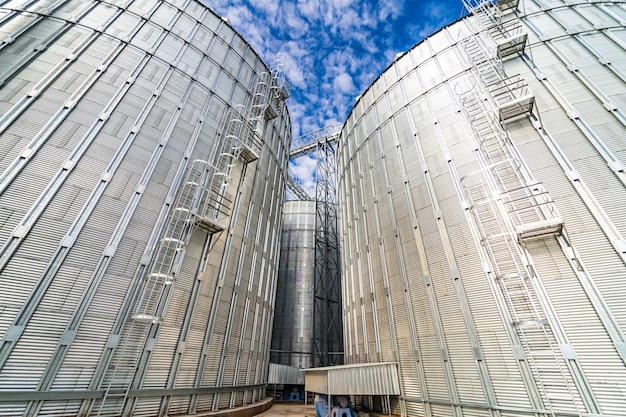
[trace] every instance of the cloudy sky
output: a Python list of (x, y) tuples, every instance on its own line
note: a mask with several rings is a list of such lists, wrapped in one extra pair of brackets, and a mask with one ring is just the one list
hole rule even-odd
[[(288, 105), (291, 116), (293, 137), (296, 137), (329, 125), (343, 124), (356, 99), (393, 60), (396, 54), (404, 52), (425, 37), (461, 16), (462, 4), (460, 0), (213, 0), (203, 0), (211, 9), (228, 19), (233, 26), (269, 64), (278, 52), (286, 57), (288, 79), (293, 86)], [(311, 189), (315, 162), (312, 158), (303, 157), (292, 163), (292, 168), (307, 188)]]

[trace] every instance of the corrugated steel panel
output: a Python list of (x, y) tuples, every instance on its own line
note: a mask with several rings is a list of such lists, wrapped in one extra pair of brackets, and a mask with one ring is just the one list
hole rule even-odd
[(158, 414), (159, 407), (161, 403), (162, 399), (159, 397), (153, 397), (151, 398), (139, 398), (133, 411), (133, 416), (153, 416)]
[[(435, 336), (435, 322), (441, 320), (457, 390), (463, 401), (463, 413), (469, 415), (488, 415), (488, 410), (471, 407), (471, 403), (484, 401), (476, 366), (476, 354), (485, 362), (498, 405), (509, 408), (510, 415), (519, 415), (511, 409), (532, 407), (505, 329), (510, 325), (503, 321), (490, 288), (495, 287), (480, 262), (479, 253), (483, 244), (472, 235), (444, 158), (454, 162), (462, 177), (480, 168), (467, 138), (471, 133), (455, 113), (456, 100), (447, 93), (463, 83), (458, 80), (450, 81), (450, 87), (438, 87), (428, 94), (429, 102), (415, 96), (422, 90), (419, 81), (412, 79), (410, 64), (414, 65), (426, 84), (438, 81), (437, 70), (427, 71), (440, 58), (449, 66), (455, 66), (457, 58), (447, 48), (447, 43), (430, 40), (417, 46), (408, 55), (415, 64), (403, 56), (402, 86), (409, 99), (416, 130), (399, 136), (406, 171), (394, 160), (396, 156), (389, 142), (383, 141), (388, 178), (381, 172), (378, 136), (368, 136), (374, 127), (381, 129), (383, 139), (392, 137), (384, 128), (388, 119), (378, 108), (378, 125), (364, 127), (368, 122), (367, 112), (373, 102), (384, 103), (387, 83), (378, 79), (358, 100), (344, 127), (344, 137), (350, 137), (354, 143), (370, 142), (360, 149), (342, 146), (339, 153), (340, 191), (347, 204), (358, 203), (359, 191), (350, 186), (359, 158), (367, 158), (370, 168), (365, 174), (367, 199), (375, 209), (363, 214), (371, 226), (366, 239), (351, 220), (343, 224), (344, 255), (348, 258), (343, 268), (346, 277), (352, 276), (362, 246), (384, 244), (386, 252), (373, 250), (371, 264), (375, 273), (372, 289), (379, 306), (386, 306), (385, 276), (389, 277), (396, 332), (387, 326), (381, 326), (381, 342), (386, 346), (396, 334), (404, 386), (417, 389), (417, 372), (412, 369), (404, 373), (402, 369), (409, 364), (405, 330), (408, 318), (396, 304), (400, 299), (398, 274), (406, 267), (411, 307), (415, 316), (415, 324), (429, 397), (443, 403), (432, 407), (431, 414), (449, 414), (450, 395), (441, 363), (443, 345)], [(604, 102), (593, 92), (581, 87), (585, 76), (605, 94), (604, 89), (612, 75), (593, 54), (578, 47), (575, 52), (581, 58), (575, 60), (582, 77), (568, 70), (548, 46), (534, 36), (531, 57), (563, 98), (550, 94), (522, 60), (512, 59), (505, 63), (505, 68), (521, 72), (532, 83), (543, 126), (552, 134), (588, 185), (602, 206), (618, 224), (624, 217), (616, 215), (623, 188), (606, 166), (606, 162), (582, 131), (574, 113), (564, 107), (568, 100), (593, 129), (600, 141), (617, 153), (621, 147), (615, 140), (619, 135), (612, 126), (617, 120), (603, 106)], [(571, 206), (572, 188), (559, 182), (568, 179), (550, 153), (529, 146), (523, 151), (531, 162), (532, 170), (550, 182), (565, 212), (566, 222), (573, 223), (570, 238), (589, 261), (593, 276), (601, 282), (610, 278), (606, 272), (611, 268), (624, 269), (619, 259), (603, 238), (584, 240), (600, 232), (581, 206)], [(536, 357), (535, 361), (544, 369), (535, 375), (549, 385), (543, 394), (556, 410), (572, 410), (572, 402), (581, 405), (578, 393), (567, 401), (562, 384), (574, 384), (567, 370), (562, 376), (547, 375), (548, 361)], [(525, 9), (537, 12), (531, 19), (547, 38), (565, 33), (553, 17), (528, 3)], [(523, 146), (539, 139), (526, 120), (506, 125)], [(458, 267), (471, 318), (463, 316), (454, 284), (449, 274), (451, 261)], [(407, 177), (418, 223), (413, 226), (405, 203), (396, 188), (403, 176)], [(554, 16), (572, 15), (567, 24), (595, 32), (573, 9), (565, 6)], [(396, 226), (399, 230), (404, 262), (396, 263), (389, 229)], [(473, 322), (478, 333), (480, 352), (474, 351), (469, 344), (464, 319)], [(433, 124), (440, 125), (452, 154), (441, 149)], [(606, 293), (604, 300), (611, 303), (611, 311), (623, 316), (615, 295)], [(415, 243), (424, 247), (428, 271), (422, 271)], [(611, 410), (615, 405), (604, 402), (608, 391), (596, 387), (593, 393)], [(422, 172), (432, 175), (435, 195), (429, 195)], [(418, 140), (428, 166), (423, 166), (419, 155), (410, 156), (415, 149), (414, 140)], [(387, 178), (393, 186), (391, 207), (386, 206)], [(360, 318), (359, 300), (351, 301), (349, 312)], [(447, 254), (444, 236), (439, 225), (445, 226), (452, 252)], [(599, 324), (597, 338), (611, 347)], [(374, 317), (366, 314), (366, 329), (374, 328)], [(438, 204), (443, 221), (435, 220), (433, 206)], [(354, 207), (343, 211), (344, 219), (353, 217)], [(538, 256), (534, 262), (547, 265), (554, 262)], [(620, 59), (624, 48), (618, 48), (612, 59)], [(564, 295), (562, 301), (572, 308), (575, 304)], [(403, 233), (415, 225), (419, 234)], [(563, 264), (554, 274), (571, 267)], [(563, 308), (556, 294), (553, 303)], [(591, 241), (602, 246), (593, 251)], [(429, 286), (433, 288), (432, 299), (428, 299)], [(560, 357), (557, 361), (565, 369), (565, 361)], [(397, 215), (397, 227), (391, 217)], [(581, 208), (583, 216), (575, 218)], [(599, 265), (611, 264), (606, 270)], [(351, 284), (345, 288), (355, 292)], [(618, 133), (624, 128), (616, 125)]]
[(273, 363), (269, 363), (269, 367), (268, 380), (268, 384), (284, 384), (305, 385), (305, 373), (303, 369), (295, 368), (291, 366)]
[[(11, 297), (23, 298), (29, 293), (34, 282), (24, 286), (23, 294), (19, 291), (20, 267), (21, 251), (49, 258), (57, 248), (65, 229), (82, 213), (82, 206), (93, 187), (100, 181), (109, 182), (105, 194), (91, 201), (96, 205), (85, 225), (79, 224), (77, 241), (69, 242), (71, 249), (43, 298), (40, 310), (36, 310), (0, 377), (0, 385), (7, 375), (12, 388), (18, 386), (9, 374), (15, 360), (27, 363), (26, 355), (50, 356), (62, 338), (70, 344), (67, 354), (59, 357), (62, 362), (57, 372), (46, 375), (53, 389), (105, 387), (114, 376), (111, 372), (120, 356), (121, 345), (116, 349), (108, 374), (100, 381), (94, 379), (105, 345), (115, 346), (116, 340), (109, 337), (120, 308), (134, 277), (135, 272), (157, 220), (174, 173), (170, 160), (177, 164), (183, 152), (194, 151), (188, 143), (205, 102), (211, 98), (209, 89), (199, 89), (189, 97), (194, 102), (182, 108), (190, 120), (178, 123), (171, 132), (172, 137), (163, 154), (169, 164), (156, 177), (138, 184), (151, 148), (156, 150), (166, 125), (155, 119), (153, 126), (131, 127), (145, 101), (161, 103), (166, 112), (178, 105), (192, 79), (175, 73), (167, 83), (161, 82), (164, 66), (148, 64), (141, 73), (146, 76), (127, 80), (142, 54), (126, 49), (102, 73), (100, 79), (47, 140), (41, 140), (39, 152), (1, 197), (4, 201), (16, 191), (24, 196), (11, 202), (11, 206), (22, 204), (23, 208), (14, 207), (3, 216), (2, 225), (12, 230), (15, 224), (32, 205), (48, 182), (38, 178), (54, 175), (65, 158), (60, 154), (76, 147), (105, 104), (129, 80), (133, 92), (126, 95), (105, 125), (105, 132), (90, 138), (89, 146), (71, 175), (3, 271), (13, 277)], [(20, 126), (19, 119), (9, 128), (23, 135), (34, 129), (24, 140), (9, 132), (12, 141), (3, 141), (6, 167), (40, 128), (35, 122), (45, 123), (75, 89), (96, 70), (115, 45), (115, 41), (100, 37), (55, 77), (59, 90), (45, 90), (24, 113), (33, 118), (27, 126)], [(180, 332), (178, 322), (185, 313), (191, 284), (195, 281), (201, 243), (191, 242), (172, 297), (169, 313), (164, 319), (144, 381), (144, 386), (163, 386), (168, 377)], [(206, 278), (203, 298), (190, 329), (190, 335), (197, 334), (197, 339), (189, 340), (179, 373), (181, 385), (194, 386), (215, 288), (214, 273), (224, 250), (223, 241), (216, 245)], [(80, 42), (80, 36), (61, 36), (57, 44), (51, 43), (45, 53), (20, 75), (41, 80), (52, 62), (54, 66), (70, 52), (66, 44)], [(119, 12), (122, 17), (107, 30), (119, 31), (138, 22), (137, 17), (102, 3), (80, 22), (104, 24), (102, 20)], [(79, 412), (80, 402), (54, 401), (42, 404), (42, 412), (51, 414)], [(124, 154), (116, 157), (123, 162), (111, 177), (101, 175), (123, 139), (134, 142)], [(162, 398), (139, 399), (133, 415), (156, 415)], [(222, 308), (216, 310), (218, 324), (209, 331), (223, 332), (221, 336), (210, 335), (211, 345), (223, 345), (224, 327), (220, 320), (224, 312)], [(258, 210), (270, 211), (274, 203), (263, 209), (259, 199), (276, 199), (282, 197), (282, 190), (275, 189), (265, 196), (255, 195)], [(83, 311), (74, 311), (88, 282), (96, 288), (92, 298), (80, 307)], [(171, 30), (184, 35), (191, 29), (188, 16), (181, 16)], [(109, 398), (103, 408), (103, 415), (114, 415), (119, 412), (120, 400)], [(132, 375), (122, 368), (115, 376), (113, 388), (123, 388)], [(31, 254), (27, 263), (31, 281), (42, 274)], [(182, 411), (189, 402), (189, 396), (173, 399), (171, 412)], [(210, 153), (215, 135), (211, 133), (199, 142), (203, 154)], [(24, 384), (38, 383), (42, 376), (41, 370), (32, 368), (31, 377), (20, 376)], [(74, 323), (78, 333), (61, 336), (71, 314), (80, 322)], [(0, 315), (0, 321), (8, 326), (17, 312), (8, 306)], [(210, 358), (206, 365), (205, 381), (216, 370), (221, 358)], [(205, 120), (205, 125), (217, 127), (224, 113), (218, 112)], [(179, 70), (194, 69), (196, 60), (184, 58)], [(119, 245), (106, 247), (119, 221), (121, 226), (116, 237)], [(212, 395), (201, 400), (199, 410), (212, 409)], [(33, 345), (45, 332), (59, 334), (46, 338), (50, 343)], [(221, 406), (228, 407), (232, 396), (228, 392), (220, 401)], [(259, 323), (261, 334), (270, 328), (265, 319)], [(162, 90), (156, 92), (157, 100), (148, 101), (160, 81)], [(180, 39), (172, 36), (164, 41), (173, 43), (182, 46)], [(242, 308), (239, 304), (235, 322), (242, 322)], [(143, 340), (140, 331), (132, 336), (140, 346)], [(281, 132), (286, 133), (288, 121), (280, 119)], [(231, 299), (227, 283), (221, 300)], [(242, 394), (234, 397), (234, 406), (242, 403)], [(152, 41), (145, 41), (145, 49), (150, 48), (157, 37), (152, 36)], [(285, 149), (272, 149), (286, 159)], [(48, 362), (42, 357), (35, 358), (39, 366)], [(244, 267), (248, 268), (253, 258), (244, 258)], [(136, 36), (150, 39), (151, 35), (141, 32)], [(166, 43), (156, 53), (168, 52)], [(247, 46), (238, 38), (238, 50)], [(250, 189), (252, 176), (243, 184)], [(150, 7), (144, 4), (140, 13), (145, 13)], [(251, 51), (247, 60), (257, 61)], [(122, 344), (128, 332), (126, 328), (121, 337)], [(168, 12), (163, 17), (168, 21), (173, 15)], [(28, 183), (28, 192), (24, 193), (23, 183)], [(37, 161), (45, 161), (47, 166), (39, 166)], [(271, 264), (265, 270), (276, 271)], [(221, 26), (221, 19), (213, 19)], [(47, 221), (51, 217), (62, 220)]]
[(179, 414), (184, 414), (188, 413), (189, 409), (190, 401), (190, 396), (174, 396), (171, 400), (168, 410), (169, 413), (174, 415)]
[(45, 401), (40, 411), (39, 410), (39, 415), (77, 415), (81, 405), (81, 401)]
[(371, 363), (369, 364), (345, 365), (332, 367), (314, 368), (306, 369), (305, 390), (313, 392), (323, 393), (331, 395), (399, 395), (400, 391), (398, 379), (397, 363)]
[[(540, 178), (551, 192), (564, 219), (573, 244), (579, 252), (582, 260), (592, 276), (595, 284), (601, 291), (605, 300), (609, 305), (611, 310), (619, 317), (624, 317), (623, 304), (620, 297), (615, 295), (621, 294), (620, 286), (622, 282), (615, 278), (623, 273), (623, 262), (615, 257), (613, 249), (605, 236), (601, 234), (595, 221), (582, 200), (576, 195), (569, 184), (563, 184), (564, 176), (559, 166), (551, 166), (547, 168), (537, 164), (534, 158), (528, 160), (533, 171), (540, 174)], [(526, 154), (535, 155), (542, 151), (536, 147), (528, 148)], [(608, 173), (604, 172), (601, 177), (606, 179)], [(522, 151), (526, 151), (526, 147), (521, 147)], [(595, 175), (591, 175), (592, 182)]]

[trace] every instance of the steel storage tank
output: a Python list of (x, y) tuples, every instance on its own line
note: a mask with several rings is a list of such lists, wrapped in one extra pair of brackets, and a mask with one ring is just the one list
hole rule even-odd
[[(392, 411), (410, 416), (624, 415), (626, 411), (626, 265), (625, 165), (626, 158), (625, 9), (622, 3), (527, 0), (520, 2), (468, 3), (470, 15), (438, 31), (397, 58), (357, 101), (342, 130), (338, 152), (346, 363), (398, 362), (402, 395), (392, 399)], [(360, 398), (360, 403), (382, 409), (376, 399)]]
[(197, 1), (64, 1), (16, 1), (2, 7), (0, 70), (0, 414), (4, 416), (62, 415), (143, 416), (186, 414), (248, 405), (265, 398), (275, 286), (277, 277), (281, 219), (291, 126), (284, 100), (288, 91), (279, 60), (268, 67), (227, 22)]
[(283, 221), (281, 247), (276, 294), (274, 323), (273, 327), (270, 362), (300, 368), (307, 368), (311, 367), (313, 353), (312, 348), (313, 294), (315, 254), (315, 227), (316, 205), (315, 201), (290, 200), (285, 202), (283, 209)]

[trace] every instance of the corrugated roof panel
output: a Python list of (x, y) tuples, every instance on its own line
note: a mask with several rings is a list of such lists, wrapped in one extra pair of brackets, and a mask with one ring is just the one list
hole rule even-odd
[(268, 384), (286, 384), (305, 385), (305, 373), (303, 369), (299, 369), (291, 366), (278, 364), (274, 363), (270, 363), (269, 365)]
[(396, 363), (374, 363), (370, 364), (346, 365), (333, 367), (313, 368), (305, 370), (306, 374), (305, 389), (309, 391), (334, 395), (399, 395), (400, 393)]

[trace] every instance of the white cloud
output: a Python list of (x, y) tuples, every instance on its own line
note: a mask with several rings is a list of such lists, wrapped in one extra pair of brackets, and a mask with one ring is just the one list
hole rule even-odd
[(310, 28), (308, 20), (301, 16), (300, 12), (296, 5), (292, 3), (284, 3), (284, 4), (281, 10), (283, 16), (282, 22), (285, 26), (285, 30), (289, 31), (290, 37), (295, 38), (299, 38), (308, 33)]
[(271, 17), (275, 17), (279, 8), (280, 2), (275, 0), (250, 0), (251, 4), (256, 8), (261, 10), (268, 14)]
[(290, 170), (296, 176), (299, 183), (311, 196), (315, 196), (315, 175), (317, 164), (316, 158), (312, 155), (307, 155), (290, 161)]
[(345, 94), (354, 93), (355, 87), (352, 78), (349, 74), (344, 72), (338, 75), (335, 79), (333, 83), (334, 88), (340, 93)]
[(293, 99), (289, 99), (288, 103), (288, 107), (291, 119), (291, 125), (293, 136), (298, 136), (302, 130), (301, 129), (301, 124), (307, 112), (308, 106), (302, 103), (294, 101)]
[(294, 86), (304, 90), (307, 88), (307, 75), (312, 72), (311, 66), (314, 65), (314, 56), (312, 56), (310, 51), (302, 46), (300, 42), (290, 41), (284, 44), (280, 52), (285, 57), (286, 71), (289, 82)]
[(303, 17), (310, 21), (315, 19), (319, 16), (320, 4), (320, 0), (300, 0), (296, 3), (298, 8)]
[(245, 21), (249, 21), (252, 17), (252, 13), (249, 8), (241, 6), (232, 6), (226, 8), (222, 11), (223, 16), (227, 17), (230, 23), (235, 27), (241, 27)]
[[(275, 0), (211, 0), (210, 7), (218, 13), (229, 18), (232, 25), (263, 59), (266, 63), (270, 63), (278, 51), (285, 55), (287, 76), (293, 88), (288, 104), (292, 122), (292, 133), (296, 136), (318, 129), (330, 123), (343, 123), (354, 104), (354, 98), (365, 91), (370, 84), (389, 64), (398, 51), (405, 51), (422, 38), (458, 16), (452, 16), (460, 10), (461, 3), (457, 0), (452, 3), (448, 0), (427, 0), (417, 3), (404, 0), (299, 0), (295, 1)], [(202, 0), (208, 5), (209, 0)]]
[(425, 14), (432, 19), (439, 20), (443, 18), (447, 13), (445, 5), (439, 2), (429, 2), (423, 5), (423, 9), (426, 13)]
[(385, 21), (391, 19), (395, 19), (399, 17), (402, 13), (404, 8), (404, 1), (392, 0), (378, 0), (378, 20)]

